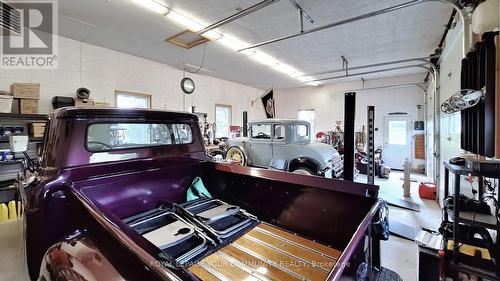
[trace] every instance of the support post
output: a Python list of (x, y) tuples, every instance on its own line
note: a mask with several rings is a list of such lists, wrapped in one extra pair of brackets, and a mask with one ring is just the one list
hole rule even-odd
[(355, 137), (354, 139), (355, 131), (355, 110), (356, 92), (349, 92), (345, 94), (344, 124), (344, 180), (354, 181), (354, 147)]
[(367, 169), (367, 184), (374, 184), (375, 172), (375, 161), (374, 156), (375, 158), (374, 151), (375, 151), (374, 144), (374, 129), (375, 125), (374, 121), (375, 113), (375, 106), (368, 106), (367, 109), (367, 154), (368, 158)]
[(248, 115), (247, 111), (243, 111), (243, 137), (247, 137), (248, 135)]

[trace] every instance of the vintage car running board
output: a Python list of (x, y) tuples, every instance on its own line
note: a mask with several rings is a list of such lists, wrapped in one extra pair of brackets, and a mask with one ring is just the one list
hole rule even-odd
[(293, 234), (266, 223), (261, 223), (229, 245), (208, 256), (188, 269), (202, 280), (325, 280), (329, 273), (335, 265), (342, 252), (318, 243)]

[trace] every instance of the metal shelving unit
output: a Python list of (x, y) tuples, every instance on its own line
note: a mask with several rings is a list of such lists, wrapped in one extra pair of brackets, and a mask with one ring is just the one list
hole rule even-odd
[[(0, 125), (21, 125), (27, 129), (29, 123), (40, 123), (48, 121), (48, 116), (45, 114), (22, 114), (0, 113)], [(7, 182), (12, 180), (16, 178), (17, 171), (23, 168), (22, 167), (20, 159), (24, 157), (24, 156), (16, 154), (16, 160), (4, 161), (0, 162), (0, 182)], [(32, 149), (29, 150), (29, 156), (35, 158), (36, 156), (36, 146), (43, 142), (43, 137), (30, 137), (29, 141), (31, 144)], [(0, 137), (0, 145), (3, 147), (8, 147), (8, 137)], [(24, 134), (28, 133), (26, 130)]]
[[(443, 220), (448, 223), (450, 218), (453, 222), (453, 249), (451, 252), (452, 260), (449, 264), (450, 268), (458, 271), (470, 273), (489, 280), (500, 280), (500, 268), (499, 264), (500, 256), (500, 246), (498, 234), (500, 228), (500, 224), (496, 216), (500, 210), (498, 205), (493, 215), (487, 215), (470, 212), (460, 211), (460, 199), (459, 201), (461, 176), (476, 176), (480, 178), (479, 183), (479, 201), (483, 202), (483, 178), (500, 179), (500, 174), (496, 173), (483, 173), (471, 170), (464, 166), (451, 164), (447, 162), (444, 162), (445, 171), (444, 176), (444, 198), (448, 197), (449, 193), (449, 185), (450, 171), (454, 176), (453, 199), (453, 211), (444, 206)], [(459, 246), (454, 245), (460, 245), (459, 229), (461, 225), (478, 226), (497, 232), (497, 237), (493, 249), (489, 249), (490, 252), (495, 254), (494, 258), (496, 271), (474, 266), (466, 263), (460, 259)], [(497, 192), (497, 202), (500, 202), (500, 192)]]

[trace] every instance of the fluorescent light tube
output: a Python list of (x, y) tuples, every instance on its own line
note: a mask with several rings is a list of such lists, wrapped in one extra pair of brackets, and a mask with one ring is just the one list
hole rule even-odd
[(262, 63), (260, 64), (271, 66), (279, 64), (279, 62), (271, 56), (259, 51), (256, 51), (256, 53), (249, 57), (260, 63)]
[(163, 3), (159, 1), (155, 0), (134, 0), (134, 2), (135, 2), (143, 7), (144, 7), (150, 10), (159, 14), (165, 15), (166, 14), (169, 12), (169, 8)]
[[(195, 32), (199, 31), (205, 28), (208, 24), (183, 11), (170, 9), (162, 0), (134, 0), (133, 1), (146, 8), (157, 13), (165, 15), (169, 19), (185, 28)], [(304, 74), (291, 66), (280, 62), (273, 57), (261, 51), (251, 49), (240, 52), (246, 55), (251, 59), (261, 64), (269, 66), (277, 71), (285, 74), (299, 81), (308, 85), (316, 86), (320, 84), (319, 82), (306, 82), (315, 78), (309, 76), (303, 77)], [(230, 35), (221, 33), (218, 28), (206, 32), (201, 35), (224, 46), (229, 49), (236, 51), (244, 48), (250, 45), (250, 44)]]
[(177, 10), (171, 10), (171, 12), (166, 16), (170, 19), (188, 29), (194, 32), (196, 32), (203, 29), (206, 25), (204, 23), (196, 21), (191, 17), (187, 15), (183, 12), (181, 12)]
[(286, 64), (280, 63), (276, 64), (278, 65), (272, 66), (278, 71), (284, 73), (294, 78), (298, 76), (300, 76), (304, 74), (300, 72), (294, 68)]
[(224, 34), (222, 34), (222, 38), (216, 41), (218, 42), (230, 49), (234, 50), (235, 51), (239, 49), (243, 46), (248, 46), (249, 44), (231, 36)]
[(311, 82), (303, 83), (306, 85), (315, 86), (319, 86), (320, 84), (320, 82), (316, 81), (315, 82)]

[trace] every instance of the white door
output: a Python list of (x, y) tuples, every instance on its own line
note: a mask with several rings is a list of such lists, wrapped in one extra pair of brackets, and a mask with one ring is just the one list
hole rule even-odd
[(387, 165), (393, 169), (403, 170), (403, 166), (406, 158), (411, 161), (412, 151), (412, 134), (411, 117), (407, 116), (388, 116), (384, 118), (384, 148), (382, 156), (382, 160), (384, 160)]

